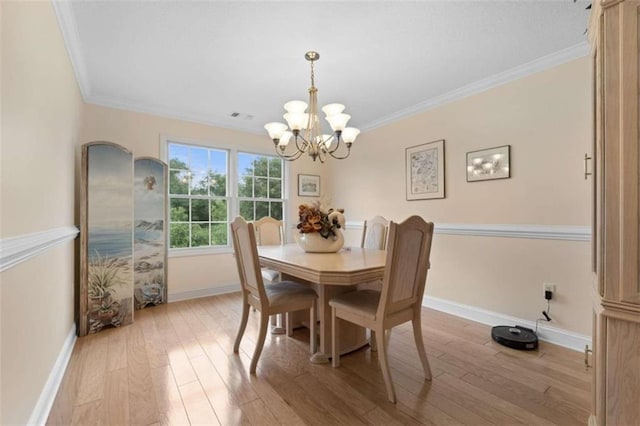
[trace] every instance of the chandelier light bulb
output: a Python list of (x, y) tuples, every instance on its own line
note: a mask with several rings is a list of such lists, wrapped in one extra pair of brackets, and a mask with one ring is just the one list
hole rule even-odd
[(308, 120), (308, 114), (301, 112), (290, 112), (283, 115), (284, 118), (288, 123), (291, 130), (299, 130), (307, 128)]
[(345, 107), (344, 105), (337, 103), (331, 103), (333, 104), (328, 104), (323, 107), (322, 108), (323, 113), (324, 112), (327, 117), (327, 118), (334, 115), (340, 114), (344, 111)]
[(340, 131), (344, 130), (347, 124), (351, 117), (350, 115), (342, 113), (330, 116), (327, 116), (326, 118), (330, 125), (333, 131)]
[(287, 102), (284, 106), (285, 110), (289, 113), (304, 113), (308, 106), (306, 102), (297, 100)]
[(350, 127), (348, 127), (342, 130), (342, 138), (344, 142), (349, 144), (353, 143), (356, 139), (360, 132), (360, 130), (356, 128)]
[(281, 139), (283, 133), (287, 130), (287, 126), (285, 124), (277, 122), (270, 122), (272, 123), (267, 123), (264, 127), (267, 131), (269, 135), (272, 140), (276, 140)]
[(286, 147), (290, 141), (290, 140), (293, 135), (291, 131), (286, 130), (282, 135), (279, 140), (279, 141), (278, 145), (281, 147)]

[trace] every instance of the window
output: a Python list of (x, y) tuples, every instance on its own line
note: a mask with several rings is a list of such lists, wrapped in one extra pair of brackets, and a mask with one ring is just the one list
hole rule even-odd
[(240, 152), (230, 149), (212, 148), (167, 140), (165, 145), (169, 167), (169, 242), (171, 249), (206, 248), (230, 248), (229, 224), (233, 217), (240, 215), (247, 220), (256, 220), (268, 215), (282, 221), (284, 214), (284, 165), (281, 158), (259, 154)]
[(252, 221), (266, 216), (270, 216), (279, 220), (283, 220), (283, 190), (282, 159), (268, 156), (244, 153), (238, 153), (238, 188), (239, 214), (247, 220)]

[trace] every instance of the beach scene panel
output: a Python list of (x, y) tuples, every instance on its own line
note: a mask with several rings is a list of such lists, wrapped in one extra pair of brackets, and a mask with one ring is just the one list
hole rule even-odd
[(87, 148), (87, 216), (88, 220), (87, 255), (88, 260), (86, 294), (88, 299), (87, 310), (89, 333), (95, 333), (106, 327), (126, 325), (133, 322), (133, 199), (132, 195), (133, 175), (133, 159), (131, 153), (113, 144), (90, 144)]
[(135, 159), (134, 174), (134, 261), (133, 265), (134, 275), (134, 299), (135, 309), (142, 309), (147, 306), (151, 306), (166, 302), (167, 289), (166, 284), (166, 254), (167, 250), (166, 239), (166, 174), (167, 166), (159, 160), (145, 158)]

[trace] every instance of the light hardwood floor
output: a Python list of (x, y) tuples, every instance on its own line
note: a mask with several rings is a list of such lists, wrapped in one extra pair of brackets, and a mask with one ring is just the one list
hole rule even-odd
[(423, 308), (423, 334), (433, 374), (433, 382), (424, 382), (410, 323), (394, 328), (389, 347), (390, 363), (398, 401), (395, 405), (388, 402), (376, 354), (367, 347), (341, 358), (342, 367), (334, 369), (330, 364), (314, 365), (309, 362), (307, 329), (297, 329), (293, 337), (268, 335), (256, 376), (247, 374), (258, 330), (258, 313), (251, 313), (239, 355), (233, 354), (232, 349), (241, 310), (241, 294), (235, 293), (163, 305), (135, 312), (135, 324), (78, 339), (47, 424), (124, 425), (252, 424), (324, 425), (337, 424), (409, 425), (421, 424), (512, 425), (585, 425), (589, 416), (590, 374), (585, 371), (582, 354), (542, 342), (537, 352), (515, 351), (496, 344), (490, 339), (490, 327), (428, 309)]

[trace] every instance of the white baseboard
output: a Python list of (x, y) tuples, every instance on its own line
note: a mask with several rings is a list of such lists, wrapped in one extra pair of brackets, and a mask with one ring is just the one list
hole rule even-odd
[[(451, 301), (430, 296), (423, 296), (423, 306), (481, 323), (493, 326), (498, 325), (519, 325), (535, 329), (535, 322), (514, 317)], [(591, 337), (561, 329), (549, 326), (541, 322), (538, 327), (538, 339), (581, 352), (584, 351), (585, 344), (591, 346)]]
[(209, 288), (180, 292), (168, 293), (168, 303), (198, 298), (229, 293), (237, 292), (240, 291), (240, 283), (233, 283), (225, 285)]
[(66, 370), (68, 364), (76, 341), (76, 326), (74, 322), (64, 342), (60, 352), (46, 382), (44, 387), (28, 421), (27, 425), (45, 425), (49, 415)]

